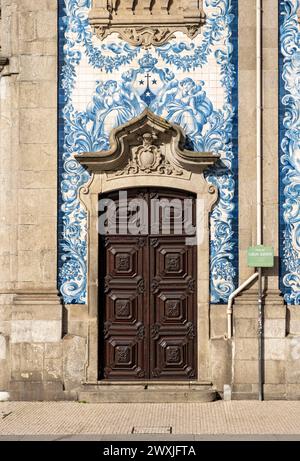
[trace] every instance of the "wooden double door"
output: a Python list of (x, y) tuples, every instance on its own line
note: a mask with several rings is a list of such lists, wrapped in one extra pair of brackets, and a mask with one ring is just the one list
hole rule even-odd
[[(197, 379), (197, 246), (188, 244), (185, 227), (179, 232), (180, 210), (184, 210), (184, 204), (188, 202), (189, 216), (192, 208), (192, 220), (195, 225), (195, 197), (180, 191), (159, 189), (129, 189), (128, 200), (143, 198), (148, 215), (148, 231), (144, 228), (137, 236), (126, 233), (100, 237), (99, 254), (100, 273), (99, 296), (99, 324), (100, 340), (99, 371), (100, 379), (113, 380), (192, 380)], [(120, 205), (118, 192), (106, 196), (116, 204), (116, 221), (121, 220), (118, 215), (124, 204)], [(174, 199), (177, 205), (168, 210), (169, 226), (165, 219), (167, 203)], [(158, 213), (153, 213), (153, 200), (163, 201)], [(183, 224), (186, 219), (185, 214), (181, 212)], [(127, 210), (127, 219), (133, 213)]]

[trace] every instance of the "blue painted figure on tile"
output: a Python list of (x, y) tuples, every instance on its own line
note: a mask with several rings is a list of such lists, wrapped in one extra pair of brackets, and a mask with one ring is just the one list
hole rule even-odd
[(99, 142), (108, 140), (112, 129), (118, 127), (139, 114), (141, 109), (142, 101), (137, 101), (138, 95), (134, 92), (129, 93), (126, 87), (126, 78), (123, 86), (118, 84), (116, 80), (109, 80), (105, 82), (98, 82), (95, 93), (92, 100), (87, 109), (87, 116), (93, 123), (92, 134)]
[(191, 78), (187, 77), (180, 81), (174, 80), (169, 83), (164, 91), (158, 97), (152, 107), (157, 113), (171, 122), (181, 126), (186, 135), (197, 141), (197, 137), (201, 136), (203, 127), (207, 122), (209, 117), (213, 111), (213, 106), (203, 90), (204, 82), (200, 81), (195, 83)]

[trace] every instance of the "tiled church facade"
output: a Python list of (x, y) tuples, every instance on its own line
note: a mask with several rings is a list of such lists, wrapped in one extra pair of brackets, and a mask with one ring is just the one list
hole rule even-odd
[[(217, 391), (222, 397), (225, 384), (230, 386), (233, 398), (258, 398), (257, 284), (248, 287), (235, 300), (233, 308), (233, 338), (227, 336), (227, 306), (229, 295), (255, 271), (247, 266), (247, 248), (256, 244), (256, 66), (255, 44), (256, 18), (255, 0), (207, 0), (192, 2), (188, 13), (175, 2), (123, 2), (107, 2), (93, 0), (1, 0), (0, 151), (1, 155), (0, 288), (0, 399), (78, 399), (101, 401), (130, 401), (130, 388), (116, 384), (109, 389), (98, 380), (100, 309), (96, 294), (98, 247), (95, 243), (95, 199), (100, 193), (132, 187), (172, 187), (194, 193), (204, 201), (204, 243), (198, 247), (197, 342), (198, 369), (193, 383), (197, 393), (186, 392), (186, 383), (170, 383), (172, 399), (212, 399)], [(299, 0), (263, 1), (263, 242), (275, 249), (275, 268), (264, 270), (264, 398), (300, 398), (300, 308), (299, 112), (300, 96), (299, 75), (300, 49)], [(179, 125), (185, 138), (185, 148), (193, 152), (216, 154), (216, 160), (195, 171), (183, 162), (181, 177), (169, 171), (110, 174), (102, 166), (90, 167), (78, 156), (112, 149), (112, 131), (141, 118), (143, 113), (150, 113), (173, 125)], [(135, 34), (117, 23), (123, 13), (125, 18), (161, 17), (160, 31), (153, 35), (140, 23)], [(138, 389), (141, 401), (164, 399), (153, 381), (153, 395)], [(165, 9), (176, 18), (178, 24), (168, 31)], [(112, 34), (106, 32), (107, 14), (111, 11), (114, 18)]]

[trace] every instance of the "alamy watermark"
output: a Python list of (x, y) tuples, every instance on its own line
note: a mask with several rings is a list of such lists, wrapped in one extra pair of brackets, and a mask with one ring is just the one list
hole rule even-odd
[(109, 198), (103, 198), (99, 200), (98, 205), (99, 216), (98, 221), (98, 233), (103, 236), (116, 235), (130, 235), (134, 236), (157, 235), (169, 235), (184, 236), (186, 240), (186, 244), (190, 246), (195, 245), (202, 245), (204, 237), (204, 201), (200, 199), (187, 198), (183, 199), (175, 198), (170, 199), (153, 197), (148, 201), (142, 197), (129, 198), (127, 191), (120, 191), (116, 200)]

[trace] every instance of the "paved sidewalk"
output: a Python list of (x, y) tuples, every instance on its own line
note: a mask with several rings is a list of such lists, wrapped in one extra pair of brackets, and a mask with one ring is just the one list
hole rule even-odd
[(137, 404), (88, 404), (73, 402), (0, 402), (0, 440), (8, 439), (15, 440), (41, 439), (56, 440), (78, 440), (82, 439), (99, 440), (206, 440), (214, 439), (225, 440), (239, 439), (300, 440), (300, 402), (284, 401), (265, 402), (241, 401), (226, 402), (218, 401), (213, 403)]

